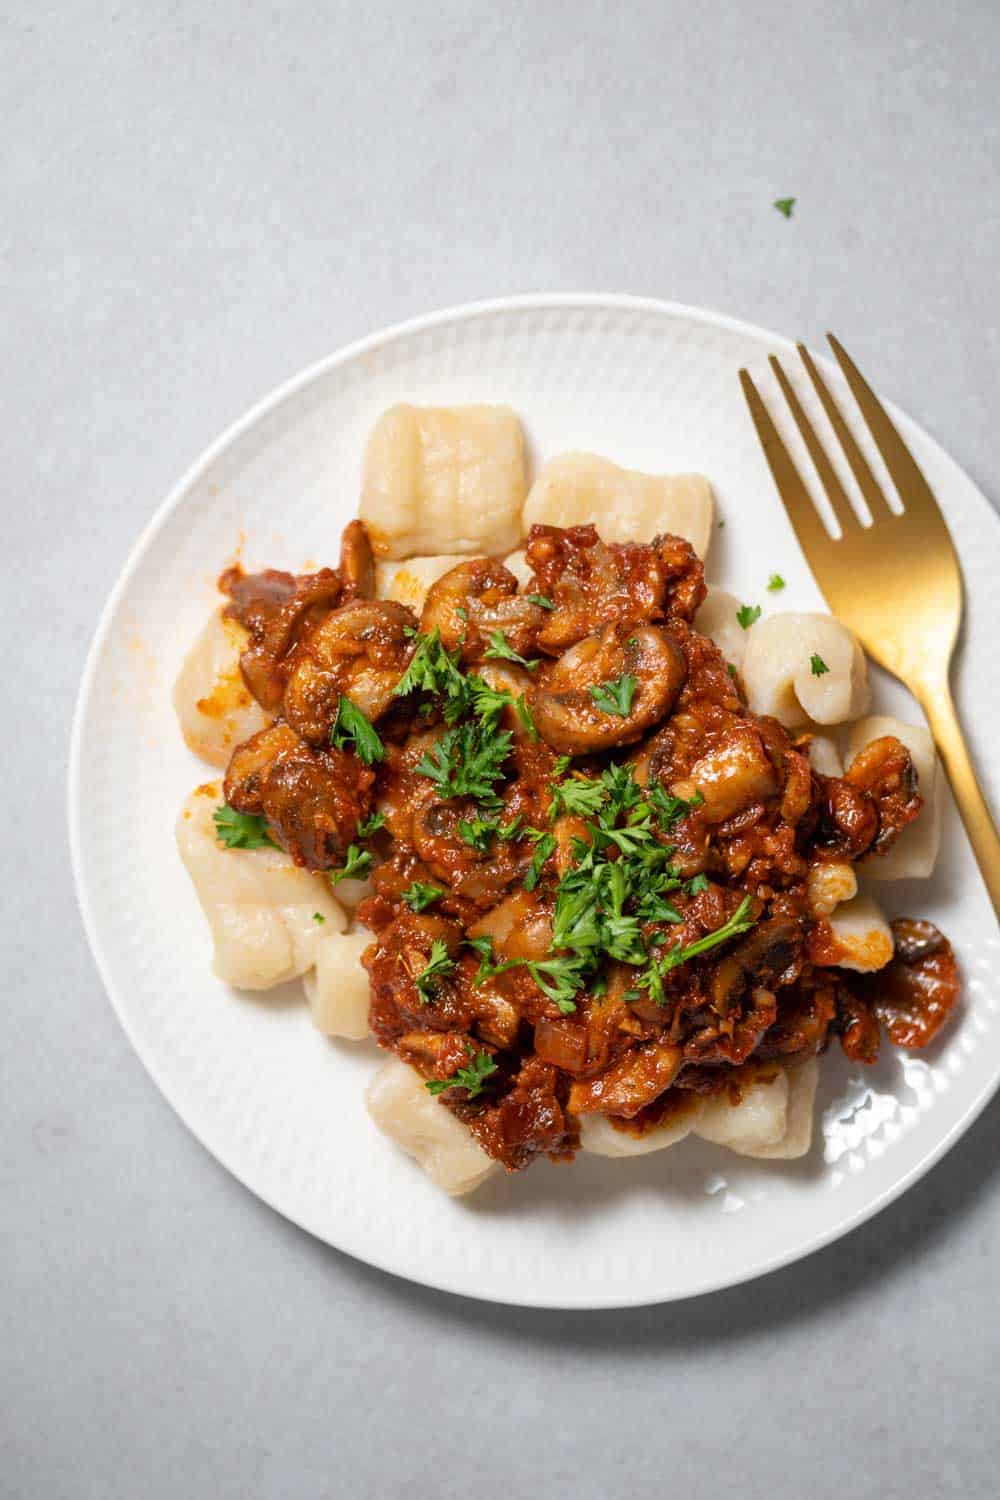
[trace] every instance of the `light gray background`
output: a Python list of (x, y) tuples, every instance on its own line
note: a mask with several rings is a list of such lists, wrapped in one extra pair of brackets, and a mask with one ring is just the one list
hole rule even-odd
[[(795, 1268), (707, 1300), (625, 1313), (547, 1315), (480, 1305), (417, 1289), (347, 1260), (283, 1222), (230, 1179), (191, 1138), (149, 1082), (107, 1005), (79, 927), (66, 857), (62, 787), (72, 702), (95, 617), (133, 539), (180, 470), (239, 412), (296, 368), (383, 324), (451, 302), (524, 290), (626, 290), (702, 304), (815, 340), (833, 325), (882, 387), (931, 429), (993, 497), (1000, 496), (996, 411), (1000, 12), (993, 0), (829, 3), (477, 3), (319, 5), (144, 3), (4, 5), (0, 14), (3, 537), (6, 723), (3, 1038), (0, 1048), (0, 1497), (375, 1497), (650, 1496), (909, 1500), (997, 1494), (996, 1240), (1000, 1217), (1000, 1110), (994, 1106), (932, 1175), (877, 1221)], [(799, 197), (791, 223), (770, 207), (780, 195)]]

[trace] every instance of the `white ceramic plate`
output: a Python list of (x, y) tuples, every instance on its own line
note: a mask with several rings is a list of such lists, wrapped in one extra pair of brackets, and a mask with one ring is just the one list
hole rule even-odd
[[(313, 1029), (297, 985), (264, 997), (233, 993), (211, 976), (209, 937), (174, 846), (173, 823), (183, 795), (211, 774), (186, 751), (172, 717), (170, 689), (181, 658), (214, 602), (213, 580), (239, 544), (246, 562), (298, 569), (335, 560), (341, 527), (355, 513), (362, 445), (378, 412), (393, 402), (507, 401), (521, 413), (535, 456), (585, 447), (642, 470), (704, 470), (714, 483), (725, 527), (715, 534), (708, 577), (768, 610), (823, 607), (771, 485), (738, 387), (737, 369), (747, 364), (771, 398), (767, 352), (795, 353), (783, 338), (701, 311), (628, 297), (525, 297), (448, 311), (387, 331), (342, 351), (280, 388), (219, 440), (182, 479), (143, 533), (103, 613), (81, 686), (71, 754), (70, 815), (73, 862), (87, 931), (111, 1000), (148, 1071), (192, 1131), (242, 1182), (286, 1216), (341, 1250), (416, 1281), (481, 1298), (542, 1306), (607, 1307), (670, 1300), (728, 1285), (788, 1263), (844, 1233), (896, 1197), (952, 1145), (991, 1096), (1000, 1075), (999, 960), (995, 922), (956, 815), (949, 806), (939, 866), (932, 882), (878, 887), (888, 912), (930, 916), (951, 936), (966, 976), (966, 1011), (922, 1058), (886, 1053), (874, 1070), (849, 1066), (834, 1047), (823, 1061), (815, 1146), (803, 1163), (755, 1165), (699, 1141), (625, 1163), (581, 1156), (571, 1169), (542, 1162), (458, 1202), (446, 1198), (368, 1122), (362, 1092), (378, 1057), (373, 1044), (332, 1044)], [(900, 415), (899, 423), (942, 503), (963, 561), (969, 604), (958, 691), (980, 766), (985, 767), (1000, 728), (998, 698), (980, 687), (994, 678), (1000, 552), (997, 519), (971, 481), (916, 424)], [(896, 685), (880, 680), (875, 704), (906, 716), (917, 710)], [(789, 582), (779, 599), (764, 590), (774, 570)], [(877, 378), (872, 352), (853, 350)]]

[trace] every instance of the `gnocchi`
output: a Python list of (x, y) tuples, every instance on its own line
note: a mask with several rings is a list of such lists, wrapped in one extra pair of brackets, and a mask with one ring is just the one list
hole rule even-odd
[(748, 1084), (742, 1084), (742, 1097), (736, 1106), (730, 1100), (728, 1088), (706, 1099), (702, 1112), (694, 1128), (695, 1134), (712, 1143), (724, 1146), (740, 1155), (754, 1156), (782, 1141), (787, 1130), (789, 1091), (788, 1077), (783, 1069), (776, 1067), (773, 1074), (764, 1073)]
[(429, 589), (437, 580), (454, 567), (462, 559), (450, 554), (421, 557), (413, 557), (400, 561), (383, 560), (376, 563), (376, 597), (390, 599), (409, 607), (418, 615), (422, 612)]
[(502, 554), (516, 548), (521, 536), (521, 513), (526, 491), (524, 443), (519, 419), (505, 406), (425, 407), (399, 404), (381, 415), (368, 441), (364, 462), (360, 516), (366, 524), (376, 557), (398, 559), (443, 552), (451, 554)]
[(471, 1134), (439, 1100), (428, 1093), (419, 1075), (406, 1063), (395, 1056), (380, 1067), (369, 1083), (366, 1099), (369, 1113), (377, 1127), (420, 1165), (435, 1185), (453, 1197), (462, 1195), (476, 1188), (498, 1169), (497, 1163), (480, 1147)]
[(943, 774), (939, 767), (932, 737), (924, 725), (911, 725), (889, 716), (871, 716), (851, 726), (847, 736), (846, 759), (848, 763), (870, 742), (884, 736), (893, 736), (902, 742), (910, 752), (924, 805), (915, 821), (901, 831), (892, 847), (884, 854), (867, 859), (863, 867), (865, 875), (877, 880), (908, 878), (925, 878), (932, 873), (939, 849), (943, 795)]
[(314, 1024), (327, 1035), (352, 1040), (363, 1040), (368, 1034), (369, 985), (367, 975), (360, 958), (371, 941), (371, 934), (366, 930), (326, 933), (325, 929), (315, 948), (315, 966), (302, 977)]
[(737, 616), (741, 601), (726, 591), (710, 586), (705, 600), (695, 615), (694, 624), (697, 630), (711, 638), (728, 662), (739, 670), (742, 666), (746, 650), (748, 632), (740, 626)]
[(284, 851), (272, 848), (228, 849), (218, 842), (212, 815), (222, 800), (221, 786), (211, 782), (191, 793), (182, 808), (175, 831), (179, 850), (210, 928), (214, 949), (213, 970), (220, 979), (239, 988), (264, 990), (302, 974), (314, 965), (321, 932), (343, 932), (347, 919), (324, 879), (298, 867)]
[(860, 717), (868, 707), (870, 696), (866, 658), (853, 632), (829, 615), (785, 612), (759, 621), (750, 628), (742, 668), (749, 706), (756, 713), (776, 718), (787, 728), (800, 728), (812, 721), (828, 726)]
[(828, 919), (832, 935), (832, 955), (828, 961), (835, 966), (861, 972), (871, 972), (882, 968), (893, 958), (894, 944), (891, 929), (884, 915), (872, 898), (865, 894), (859, 894), (837, 906)]
[(524, 503), (523, 522), (525, 533), (534, 523), (568, 527), (589, 523), (598, 525), (602, 539), (609, 543), (634, 542), (668, 532), (686, 538), (702, 559), (707, 553), (714, 513), (714, 502), (710, 482), (700, 474), (655, 475), (624, 469), (604, 458), (590, 453), (568, 452), (547, 460), (534, 482)]
[(271, 718), (251, 695), (242, 678), (239, 662), (240, 655), (248, 640), (248, 633), (238, 622), (225, 616), (220, 608), (213, 612), (185, 659), (174, 687), (173, 703), (185, 742), (194, 753), (214, 767), (225, 767), (235, 747), (267, 725)]

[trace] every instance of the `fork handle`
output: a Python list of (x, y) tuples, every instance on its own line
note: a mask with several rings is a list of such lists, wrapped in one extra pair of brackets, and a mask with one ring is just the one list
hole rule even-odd
[(941, 754), (959, 810), (996, 914), (1000, 918), (1000, 838), (978, 782), (958, 720), (949, 685), (947, 679), (926, 685), (917, 693), (927, 716), (933, 737)]

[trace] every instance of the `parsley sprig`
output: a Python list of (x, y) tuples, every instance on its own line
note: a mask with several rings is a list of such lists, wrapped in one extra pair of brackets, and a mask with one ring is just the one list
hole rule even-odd
[(606, 714), (627, 718), (631, 710), (632, 703), (638, 684), (638, 678), (631, 673), (624, 673), (618, 678), (590, 688), (590, 695), (596, 707)]
[(382, 740), (365, 714), (346, 696), (340, 694), (337, 713), (330, 735), (331, 743), (338, 748), (344, 748), (352, 743), (362, 763), (369, 766), (384, 759), (386, 753)]
[(499, 731), (489, 724), (467, 721), (448, 730), (434, 747), (423, 755), (415, 769), (434, 783), (442, 800), (469, 795), (486, 808), (497, 809), (503, 804), (493, 788), (503, 775), (503, 766), (511, 750), (512, 736), (509, 731)]
[(402, 892), (402, 899), (414, 912), (420, 912), (432, 905), (444, 894), (444, 890), (431, 884), (418, 881), (414, 881), (407, 889)]
[(442, 939), (434, 939), (431, 946), (430, 957), (425, 967), (413, 978), (422, 1005), (432, 1000), (442, 979), (455, 970), (456, 963), (449, 955), (446, 945)]
[(218, 842), (230, 849), (256, 849), (262, 847), (277, 847), (267, 829), (266, 820), (263, 816), (238, 812), (227, 804), (221, 804), (214, 811), (213, 818)]
[(479, 1050), (473, 1057), (473, 1049), (467, 1045), (466, 1050), (473, 1060), (469, 1066), (457, 1069), (455, 1073), (445, 1080), (432, 1079), (425, 1081), (425, 1086), (429, 1093), (436, 1095), (454, 1087), (466, 1088), (468, 1101), (474, 1099), (482, 1092), (486, 1080), (497, 1072), (497, 1064), (491, 1055), (484, 1050)]
[(507, 641), (503, 631), (498, 629), (489, 634), (489, 645), (483, 654), (486, 659), (499, 659), (508, 660), (524, 667), (530, 671), (536, 670), (539, 665), (539, 659), (528, 660), (514, 650)]

